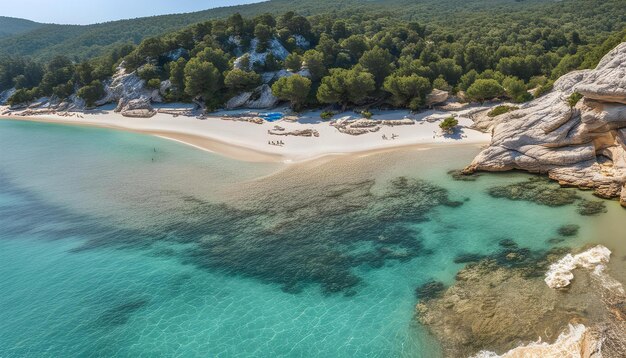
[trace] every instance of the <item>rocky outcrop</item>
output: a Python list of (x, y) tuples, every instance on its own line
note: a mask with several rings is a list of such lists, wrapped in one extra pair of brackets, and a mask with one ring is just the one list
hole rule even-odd
[(16, 90), (17, 89), (13, 88), (11, 89), (10, 89), (0, 92), (0, 105), (5, 105), (8, 100), (16, 91)]
[(134, 72), (128, 74), (123, 67), (120, 66), (116, 74), (105, 85), (105, 96), (96, 102), (96, 105), (100, 106), (108, 103), (117, 103), (121, 100), (128, 101), (144, 98), (148, 99), (152, 102), (163, 102), (158, 89), (150, 89), (146, 88), (144, 79), (142, 79)]
[(278, 98), (274, 96), (270, 86), (265, 83), (251, 92), (244, 92), (230, 99), (226, 104), (227, 109), (243, 108), (258, 109), (267, 109), (275, 107), (279, 100)]
[(433, 89), (431, 93), (427, 95), (426, 100), (426, 106), (431, 106), (442, 103), (448, 100), (449, 96), (449, 92), (437, 89)]
[[(556, 81), (551, 92), (525, 105), (519, 110), (502, 115), (494, 126), (492, 142), (489, 147), (482, 151), (466, 169), (466, 174), (478, 171), (503, 171), (517, 169), (546, 174), (561, 184), (594, 190), (597, 195), (607, 198), (625, 198), (622, 194), (626, 178), (626, 43), (622, 43), (605, 56), (594, 70), (577, 71), (566, 75)], [(568, 100), (576, 92), (584, 97), (572, 108)], [(621, 201), (626, 205), (626, 200)]]
[(336, 128), (339, 132), (351, 135), (360, 135), (379, 131), (384, 126), (414, 125), (416, 121), (406, 118), (399, 120), (375, 120), (363, 118), (354, 120), (349, 117), (344, 117), (330, 123), (330, 125)]
[[(626, 309), (624, 305), (626, 298), (622, 285), (610, 276), (602, 264), (595, 265), (595, 269), (575, 271), (577, 277), (564, 289), (553, 289), (537, 275), (550, 264), (562, 262), (570, 257), (581, 257), (591, 252), (604, 251), (603, 247), (597, 247), (577, 255), (568, 254), (559, 260), (558, 250), (530, 259), (521, 258), (529, 251), (506, 249), (496, 256), (469, 265), (458, 273), (454, 284), (448, 288), (442, 287), (427, 292), (422, 288), (418, 289), (420, 301), (416, 307), (417, 319), (431, 331), (442, 344), (445, 356), (450, 357), (474, 356), (484, 358), (507, 357), (623, 357), (626, 352)], [(606, 264), (606, 258), (601, 260), (590, 260), (594, 264), (600, 261)], [(548, 270), (548, 275), (553, 269), (552, 265)]]
[[(289, 55), (289, 51), (282, 45), (278, 39), (274, 38), (268, 41), (266, 52), (256, 52), (260, 41), (256, 38), (251, 41), (249, 51), (237, 58), (234, 62), (234, 67), (239, 69), (248, 70), (252, 69), (255, 64), (264, 65), (269, 54), (272, 54), (273, 57), (278, 60), (284, 60)], [(247, 61), (243, 60), (247, 57)], [(237, 41), (235, 38), (233, 41)]]
[(141, 97), (141, 98), (129, 100), (124, 98), (121, 98), (115, 111), (121, 113), (124, 117), (143, 118), (149, 118), (153, 116), (157, 113), (152, 106), (149, 98), (145, 97)]
[(281, 136), (290, 136), (311, 137), (319, 137), (319, 133), (317, 130), (313, 129), (296, 130), (287, 132), (283, 129), (276, 129), (272, 130), (268, 130), (268, 134), (272, 135)]

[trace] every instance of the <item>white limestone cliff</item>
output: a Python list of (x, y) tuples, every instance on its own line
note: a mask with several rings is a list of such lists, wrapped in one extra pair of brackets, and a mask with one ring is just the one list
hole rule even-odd
[[(607, 198), (621, 198), (622, 204), (626, 206), (626, 194), (624, 190), (626, 183), (626, 43), (622, 43), (605, 56), (594, 70), (575, 71), (564, 76), (555, 82), (553, 91), (528, 103), (518, 110), (502, 115), (494, 125), (491, 145), (477, 156), (464, 172), (469, 173), (477, 171), (503, 171), (517, 169), (546, 174), (563, 185), (595, 190), (596, 195)], [(572, 109), (568, 103), (568, 97), (576, 91), (584, 96)]]

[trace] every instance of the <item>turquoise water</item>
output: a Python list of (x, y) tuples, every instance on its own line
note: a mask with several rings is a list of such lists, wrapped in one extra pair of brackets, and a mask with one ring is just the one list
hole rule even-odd
[(0, 356), (96, 356), (345, 357), (438, 357), (438, 344), (413, 320), (416, 287), (433, 279), (450, 284), (463, 264), (453, 262), (459, 254), (492, 254), (500, 250), (499, 242), (507, 238), (530, 250), (545, 250), (561, 225), (580, 224), (579, 236), (568, 238), (564, 245), (577, 246), (598, 238), (604, 216), (618, 214), (618, 203), (608, 202), (609, 214), (582, 218), (573, 205), (555, 208), (489, 197), (486, 192), (489, 187), (528, 180), (524, 174), (485, 175), (473, 182), (453, 181), (447, 171), (464, 166), (479, 149), (472, 147), (405, 151), (339, 159), (293, 167), (236, 162), (174, 143), (146, 136), (99, 129), (7, 121), (0, 121), (0, 318)]

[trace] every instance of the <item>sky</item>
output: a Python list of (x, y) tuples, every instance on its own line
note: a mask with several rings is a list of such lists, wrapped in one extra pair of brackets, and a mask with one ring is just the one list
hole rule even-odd
[(0, 0), (0, 15), (4, 16), (21, 18), (46, 23), (73, 24), (89, 24), (108, 21), (156, 15), (198, 11), (211, 8), (257, 2), (261, 0)]

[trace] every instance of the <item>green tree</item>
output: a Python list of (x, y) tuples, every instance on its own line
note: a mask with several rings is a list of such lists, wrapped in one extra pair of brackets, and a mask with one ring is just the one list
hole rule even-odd
[(272, 93), (278, 98), (282, 100), (290, 101), (292, 108), (297, 111), (301, 109), (303, 104), (308, 96), (311, 88), (311, 80), (298, 74), (286, 77), (282, 77), (272, 85)]
[(169, 72), (170, 74), (169, 79), (172, 86), (171, 91), (173, 96), (175, 100), (180, 100), (185, 93), (185, 68), (188, 61), (182, 57), (177, 60), (170, 63), (169, 66)]
[(210, 62), (204, 61), (197, 57), (190, 60), (184, 68), (185, 86), (185, 93), (192, 97), (201, 97), (206, 102), (214, 100), (215, 94), (221, 87), (221, 74), (217, 67)]
[(89, 84), (79, 89), (77, 93), (78, 97), (82, 98), (86, 103), (88, 107), (93, 107), (96, 101), (97, 101), (105, 96), (105, 92), (103, 84), (98, 80), (94, 80)]
[(442, 130), (445, 133), (449, 134), (453, 133), (453, 132), (455, 128), (458, 124), (459, 123), (457, 119), (453, 117), (450, 117), (446, 118), (441, 122), (439, 126)]
[(470, 100), (482, 102), (486, 100), (495, 98), (503, 96), (505, 92), (504, 88), (494, 79), (478, 79), (468, 88), (467, 93)]
[(431, 85), (428, 79), (417, 75), (405, 76), (392, 75), (386, 78), (383, 86), (384, 90), (392, 94), (392, 102), (397, 106), (409, 107), (413, 110), (417, 110), (424, 102), (427, 95), (431, 90)]
[(162, 55), (167, 49), (165, 44), (161, 38), (149, 38), (143, 41), (142, 41), (135, 51), (138, 57), (145, 61), (147, 59), (155, 59)]
[(502, 85), (506, 92), (507, 96), (517, 103), (525, 102), (532, 99), (532, 95), (529, 94), (526, 88), (524, 81), (519, 79), (515, 77), (506, 77), (503, 82)]
[[(61, 85), (65, 85), (72, 79), (74, 72), (74, 67), (71, 61), (67, 58), (63, 56), (57, 56), (50, 62), (48, 64), (39, 87), (43, 96), (48, 96), (53, 95), (55, 88)], [(64, 94), (68, 91), (58, 89), (57, 94)], [(65, 98), (66, 96), (60, 97)]]
[(250, 91), (257, 87), (261, 84), (261, 79), (260, 75), (254, 72), (250, 71), (246, 71), (239, 69), (233, 69), (232, 71), (228, 71), (225, 76), (224, 82), (225, 86), (235, 93), (245, 92)]
[(341, 41), (341, 47), (346, 51), (347, 51), (350, 56), (352, 61), (355, 63), (358, 61), (369, 48), (366, 37), (362, 35), (353, 35)]
[(377, 87), (380, 87), (383, 83), (384, 79), (392, 72), (394, 59), (389, 51), (376, 46), (372, 50), (366, 51), (360, 59), (359, 64), (367, 71), (373, 75)]
[(303, 60), (304, 64), (311, 74), (311, 79), (316, 82), (326, 75), (327, 69), (324, 63), (324, 58), (323, 54), (316, 50), (309, 50), (304, 53)]
[(15, 106), (25, 104), (35, 99), (35, 96), (34, 91), (25, 89), (18, 89), (7, 101), (7, 103), (11, 106)]
[(213, 48), (207, 47), (200, 52), (195, 56), (201, 61), (206, 62), (210, 62), (222, 73), (230, 69), (229, 56), (221, 49), (217, 48)]
[(302, 67), (303, 58), (299, 55), (296, 53), (291, 53), (286, 57), (285, 62), (285, 67), (289, 70), (296, 72), (300, 71)]
[(272, 32), (271, 28), (267, 25), (263, 24), (257, 24), (254, 31), (254, 35), (259, 40), (258, 45), (256, 51), (259, 52), (264, 52), (267, 50), (267, 46), (269, 41), (272, 37)]
[(359, 66), (355, 66), (352, 70), (340, 69), (332, 69), (329, 76), (324, 77), (318, 90), (317, 95), (318, 100), (323, 103), (336, 104), (341, 104), (345, 108), (349, 103), (359, 104), (377, 87), (373, 75), (363, 70)]

